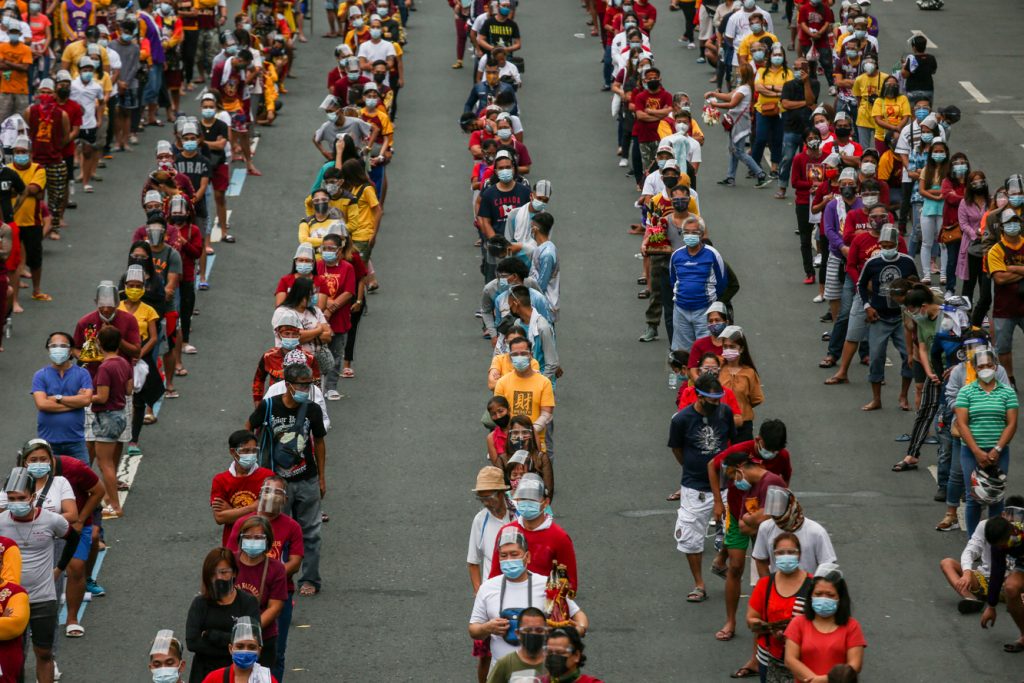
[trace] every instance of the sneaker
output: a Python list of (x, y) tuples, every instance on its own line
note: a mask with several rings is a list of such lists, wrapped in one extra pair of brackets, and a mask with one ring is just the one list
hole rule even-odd
[(824, 299), (823, 295), (820, 294), (815, 296), (812, 300), (813, 303), (823, 303)]
[(811, 285), (815, 284), (816, 280), (816, 279), (815, 275), (811, 274), (813, 275), (807, 275), (803, 281), (804, 286), (805, 285)]
[(952, 514), (947, 513), (935, 528), (937, 531), (944, 532), (954, 531), (960, 529), (956, 513)]
[(141, 456), (143, 453), (141, 449), (137, 444), (131, 443), (127, 446), (126, 452), (128, 456)]
[(937, 445), (939, 442), (935, 436), (927, 436), (922, 443), (925, 445)]
[(986, 604), (984, 601), (973, 598), (963, 598), (959, 601), (957, 609), (962, 614), (973, 614), (980, 613), (984, 608)]
[(827, 312), (819, 318), (819, 321), (823, 323), (828, 323), (833, 322), (831, 311)]
[(834, 97), (837, 93), (837, 86), (833, 85), (829, 87), (829, 94)]
[(325, 398), (330, 401), (336, 401), (341, 399), (342, 395), (338, 391), (334, 390), (328, 390), (325, 395)]
[(102, 597), (106, 595), (106, 591), (103, 587), (96, 583), (95, 579), (89, 578), (86, 583), (86, 589), (88, 593), (95, 597)]
[(775, 179), (767, 175), (761, 175), (758, 179), (754, 186), (757, 189), (761, 189), (766, 187), (770, 185)]
[(779, 175), (777, 171), (772, 171), (769, 173), (769, 177), (773, 180), (777, 180), (779, 179)]
[(937, 502), (945, 502), (946, 498), (946, 487), (938, 486), (935, 494), (932, 498)]
[(474, 317), (482, 319), (483, 317), (483, 309), (476, 309), (474, 312)]
[(182, 346), (182, 352), (185, 354), (193, 355), (197, 353), (196, 347), (187, 343)]
[(719, 185), (733, 187), (735, 186), (735, 182), (734, 178), (728, 177), (724, 179), (716, 182)]
[(813, 262), (813, 266), (816, 267), (820, 267), (822, 262), (822, 254), (818, 253), (814, 255)]
[(692, 41), (687, 43), (687, 49), (694, 49), (696, 48), (696, 44)]
[(831, 331), (827, 331), (823, 333), (822, 332), (821, 339), (822, 342), (826, 342), (830, 341), (831, 337)]
[(625, 158), (620, 158), (618, 162), (618, 166), (621, 167), (627, 167), (628, 165), (628, 160)]
[(703, 57), (699, 57), (696, 61), (697, 64), (704, 64), (706, 63), (706, 59)]
[(658, 339), (658, 328), (652, 325), (648, 325), (645, 331), (638, 339), (639, 342), (652, 342)]

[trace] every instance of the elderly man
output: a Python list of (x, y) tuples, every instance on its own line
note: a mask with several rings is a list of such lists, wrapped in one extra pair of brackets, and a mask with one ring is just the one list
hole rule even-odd
[(701, 221), (688, 221), (682, 227), (683, 246), (674, 251), (669, 263), (669, 278), (675, 303), (671, 349), (688, 352), (696, 339), (707, 335), (706, 309), (725, 292), (728, 281), (724, 260), (718, 251), (704, 242), (705, 227)]

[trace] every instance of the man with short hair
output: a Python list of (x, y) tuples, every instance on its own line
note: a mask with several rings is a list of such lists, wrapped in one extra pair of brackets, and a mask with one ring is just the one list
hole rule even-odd
[(516, 168), (513, 153), (506, 149), (502, 149), (495, 154), (494, 166), (494, 175), (480, 194), (477, 213), (477, 228), (483, 240), (481, 244), (481, 272), (486, 283), (493, 280), (497, 259), (487, 252), (486, 243), (491, 237), (504, 234), (507, 218), (513, 210), (530, 202), (531, 194), (529, 186), (518, 181), (516, 177)]
[(532, 368), (534, 358), (531, 341), (526, 337), (513, 340), (508, 344), (510, 358), (515, 371), (497, 380), (494, 389), (494, 395), (503, 396), (508, 400), (511, 416), (524, 415), (529, 417), (537, 434), (538, 441), (541, 448), (545, 447), (545, 431), (553, 417), (555, 402), (552, 380)]
[[(536, 247), (536, 243), (532, 236), (532, 222), (535, 216), (547, 210), (550, 201), (552, 190), (551, 181), (542, 179), (535, 183), (528, 202), (512, 210), (508, 215), (505, 222), (504, 235), (510, 244), (510, 251), (519, 258), (528, 266), (532, 263), (532, 252)], [(499, 135), (503, 129), (509, 131), (504, 134), (507, 138), (512, 138), (511, 123), (509, 116), (502, 117), (499, 115), (497, 123)], [(520, 156), (520, 164), (524, 162)]]
[(502, 334), (497, 329), (497, 325), (510, 314), (509, 303), (509, 293), (511, 288), (518, 285), (524, 285), (530, 289), (531, 304), (548, 322), (552, 322), (552, 313), (549, 309), (547, 300), (539, 288), (535, 280), (529, 276), (528, 268), (518, 257), (508, 256), (498, 262), (496, 268), (496, 277), (485, 285), (482, 291), (481, 312), (485, 334), (490, 336), (496, 353), (502, 353), (508, 350)]
[(74, 457), (87, 465), (89, 461), (85, 440), (85, 408), (91, 405), (93, 390), (92, 378), (86, 369), (76, 364), (71, 352), (73, 341), (71, 335), (60, 331), (49, 334), (46, 343), (50, 364), (34, 373), (32, 384), (32, 394), (38, 414), (37, 419), (37, 435), (48, 442), (55, 453)]
[[(783, 142), (783, 159), (780, 166), (780, 184), (775, 196), (778, 200), (786, 197), (786, 189), (789, 183), (793, 160), (801, 148), (805, 131), (809, 125), (810, 118), (820, 92), (820, 84), (815, 74), (810, 71), (810, 64), (805, 56), (800, 55), (794, 60), (791, 80), (783, 84), (780, 96), (784, 129)], [(826, 73), (831, 80), (831, 75), (827, 67)], [(828, 55), (829, 64), (832, 58)]]
[(821, 524), (804, 516), (801, 505), (791, 491), (784, 489), (770, 489), (766, 496), (765, 510), (771, 519), (766, 519), (758, 526), (756, 539), (751, 554), (756, 564), (759, 576), (763, 577), (776, 571), (773, 551), (775, 537), (784, 532), (794, 533), (800, 541), (800, 568), (811, 574), (822, 564), (837, 561), (837, 557), (827, 531)]
[(1005, 595), (1007, 609), (1019, 632), (1019, 637), (1014, 641), (1003, 646), (1003, 650), (1008, 653), (1017, 653), (1024, 652), (1024, 603), (1022, 599), (1024, 592), (1024, 511), (1017, 507), (1017, 514), (1012, 521), (1003, 516), (988, 519), (983, 535), (991, 550), (991, 574), (980, 624), (984, 629), (994, 625), (996, 621), (996, 610), (1001, 594)]
[(477, 45), (485, 54), (489, 54), (497, 47), (503, 47), (512, 53), (520, 50), (522, 46), (520, 31), (516, 22), (511, 18), (512, 10), (512, 0), (498, 0), (498, 12), (485, 20), (477, 36)]
[[(519, 613), (517, 635), (519, 642), (519, 648), (498, 660), (486, 678), (487, 683), (516, 683), (522, 680), (521, 676), (512, 677), (517, 672), (525, 672), (536, 675), (535, 680), (545, 672), (545, 643), (549, 629), (544, 611), (537, 607), (528, 607)], [(529, 675), (525, 680), (530, 680)]]
[(28, 77), (33, 61), (32, 49), (24, 42), (19, 23), (13, 21), (6, 30), (8, 38), (7, 42), (0, 42), (0, 67), (6, 72), (3, 79), (0, 79), (0, 121), (4, 121), (13, 114), (22, 112), (28, 104), (29, 85)]
[(484, 70), (484, 79), (473, 85), (464, 105), (464, 112), (478, 114), (486, 107), (493, 103), (499, 93), (508, 91), (515, 99), (515, 92), (513, 86), (500, 80), (499, 68), (497, 64), (489, 61)]
[(79, 63), (79, 75), (70, 83), (70, 98), (82, 109), (81, 118), (82, 118), (77, 137), (81, 152), (81, 165), (83, 189), (87, 194), (93, 191), (91, 183), (99, 160), (96, 152), (97, 140), (97, 131), (102, 124), (106, 105), (103, 87), (100, 83), (94, 80), (96, 69), (96, 63), (90, 56), (83, 56)]
[(536, 281), (539, 289), (544, 293), (553, 319), (557, 322), (559, 306), (560, 263), (556, 247), (550, 239), (550, 235), (554, 220), (550, 213), (542, 212), (533, 217), (531, 224), (531, 233), (533, 241), (537, 245), (533, 252), (531, 262), (530, 277)]
[(259, 453), (256, 435), (246, 430), (238, 430), (230, 434), (228, 444), (232, 461), (226, 470), (216, 474), (211, 483), (210, 504), (215, 522), (222, 526), (222, 545), (227, 546), (230, 538), (232, 527), (239, 518), (256, 512), (258, 496), (265, 480), (274, 475), (273, 471), (259, 465)]
[(705, 228), (702, 220), (684, 222), (682, 229), (683, 246), (675, 250), (670, 259), (668, 268), (669, 280), (673, 293), (674, 308), (671, 350), (688, 352), (696, 339), (707, 335), (706, 311), (709, 305), (718, 299), (725, 291), (728, 281), (724, 260), (716, 249), (703, 243)]
[(628, 107), (634, 113), (635, 121), (632, 133), (639, 145), (642, 168), (645, 172), (653, 162), (659, 141), (657, 130), (660, 122), (672, 114), (672, 95), (662, 87), (660, 69), (651, 66), (644, 75), (643, 87), (638, 89), (632, 94)]

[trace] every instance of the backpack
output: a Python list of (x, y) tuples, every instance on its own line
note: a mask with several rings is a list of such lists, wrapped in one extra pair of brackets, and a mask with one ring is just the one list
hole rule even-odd
[(278, 468), (291, 469), (301, 458), (305, 443), (300, 447), (296, 449), (296, 443), (306, 417), (309, 402), (302, 403), (296, 416), (293, 427), (276, 438), (272, 427), (272, 398), (264, 398), (264, 419), (260, 426), (259, 459), (262, 466), (272, 469)]

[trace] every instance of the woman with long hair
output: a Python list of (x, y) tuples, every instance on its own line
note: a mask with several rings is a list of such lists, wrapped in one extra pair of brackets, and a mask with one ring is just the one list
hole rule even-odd
[(981, 243), (981, 221), (989, 207), (990, 200), (989, 189), (985, 173), (979, 169), (968, 173), (963, 196), (957, 207), (957, 219), (962, 232), (956, 264), (956, 275), (963, 283), (961, 294), (973, 302), (976, 284), (984, 278), (987, 287), (987, 276), (982, 270), (983, 247)]
[(918, 192), (923, 199), (920, 212), (922, 282), (927, 285), (931, 284), (932, 275), (937, 272), (942, 286), (947, 284), (946, 269), (948, 257), (946, 250), (940, 250), (940, 267), (934, 271), (932, 264), (932, 250), (937, 241), (942, 228), (942, 214), (945, 203), (941, 193), (941, 181), (949, 175), (951, 165), (948, 145), (943, 140), (934, 140), (928, 147), (927, 159), (921, 171), (918, 183)]

